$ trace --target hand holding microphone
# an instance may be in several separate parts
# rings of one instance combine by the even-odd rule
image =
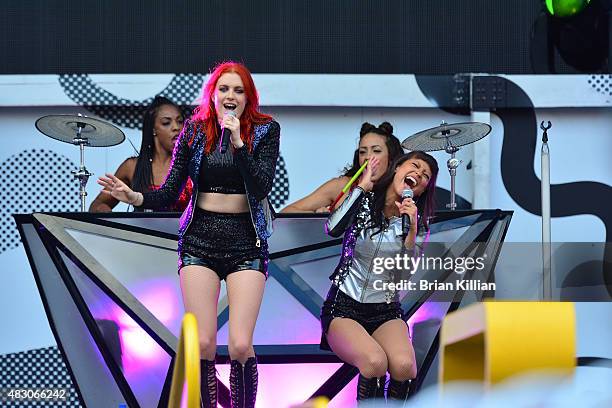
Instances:
[[[222,126],[220,147],[219,150],[222,155],[227,151],[230,142],[237,148],[242,147],[242,142],[240,138],[240,122],[237,118],[235,111],[229,110],[225,114],[222,120],[221,125]]]
[[[402,197],[402,202],[395,202],[398,208],[402,218],[402,235],[405,237],[410,233],[411,225],[412,224],[416,223],[418,209],[417,209],[415,201],[413,199],[414,194],[412,189],[408,188],[403,190]]]

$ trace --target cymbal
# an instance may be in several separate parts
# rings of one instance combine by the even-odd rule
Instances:
[[[121,143],[125,140],[125,135],[119,128],[107,122],[100,119],[77,115],[59,114],[61,115],[50,115],[39,118],[34,124],[39,131],[47,136],[60,141],[72,144],[80,144],[74,140],[78,133],[78,128],[82,127],[80,137],[88,142],[85,145],[93,147],[105,147],[117,145]]]
[[[430,151],[445,150],[449,144],[454,147],[460,147],[477,141],[489,134],[491,130],[491,126],[487,124],[478,122],[464,122],[466,123],[445,124],[413,134],[407,138],[401,143],[402,147],[408,150]]]

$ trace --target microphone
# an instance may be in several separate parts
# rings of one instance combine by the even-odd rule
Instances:
[[[229,146],[231,135],[231,131],[223,126],[221,134],[221,138],[219,150],[221,154],[224,154],[227,150]],[[236,112],[231,110],[226,112],[226,115],[230,115],[231,116],[236,117]]]
[[[407,214],[402,214],[402,236],[405,238],[408,234],[410,230],[410,216]],[[407,188],[403,190],[402,195],[402,201],[407,198],[413,198],[413,190],[409,188]]]

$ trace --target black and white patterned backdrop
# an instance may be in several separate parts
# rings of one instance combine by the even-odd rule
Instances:
[[[270,200],[275,209],[281,209],[287,202],[289,198],[289,179],[284,159],[281,155],[279,158],[277,165],[274,184],[270,196]]]
[[[67,96],[75,102],[101,118],[112,122],[119,126],[135,129],[141,129],[141,125],[143,114],[146,108],[153,100],[155,95],[143,100],[134,100],[118,97],[94,82],[88,74],[76,74],[74,75],[59,75],[59,82]],[[169,83],[158,95],[163,96],[182,106],[190,106],[199,94],[205,77],[201,74],[176,74]]]
[[[50,150],[40,149],[33,149],[20,152],[5,159],[0,165],[0,175],[1,179],[0,188],[0,253],[18,247],[20,239],[11,214],[48,211],[78,211],[80,204],[78,193],[78,183],[74,181],[70,172],[78,167],[70,159]]]
[[[23,352],[0,355],[0,388],[6,389],[33,389],[66,389],[66,399],[61,401],[36,401],[29,399],[7,401],[8,398],[0,399],[0,407],[80,407],[78,396],[60,353],[57,347],[48,347]]]
[[[612,96],[612,75],[606,74],[600,75],[591,75],[588,80],[589,85],[593,88],[598,92],[603,93],[601,94]]]

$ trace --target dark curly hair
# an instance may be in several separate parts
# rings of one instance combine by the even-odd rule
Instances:
[[[393,135],[393,127],[390,123],[385,121],[377,127],[368,122],[364,122],[361,127],[360,134],[360,141],[367,133],[373,133],[384,137],[386,146],[388,151],[388,166],[399,156],[404,152],[398,138]],[[357,148],[354,153],[352,165],[344,168],[342,176],[351,177],[360,169],[359,159],[359,149]]]

